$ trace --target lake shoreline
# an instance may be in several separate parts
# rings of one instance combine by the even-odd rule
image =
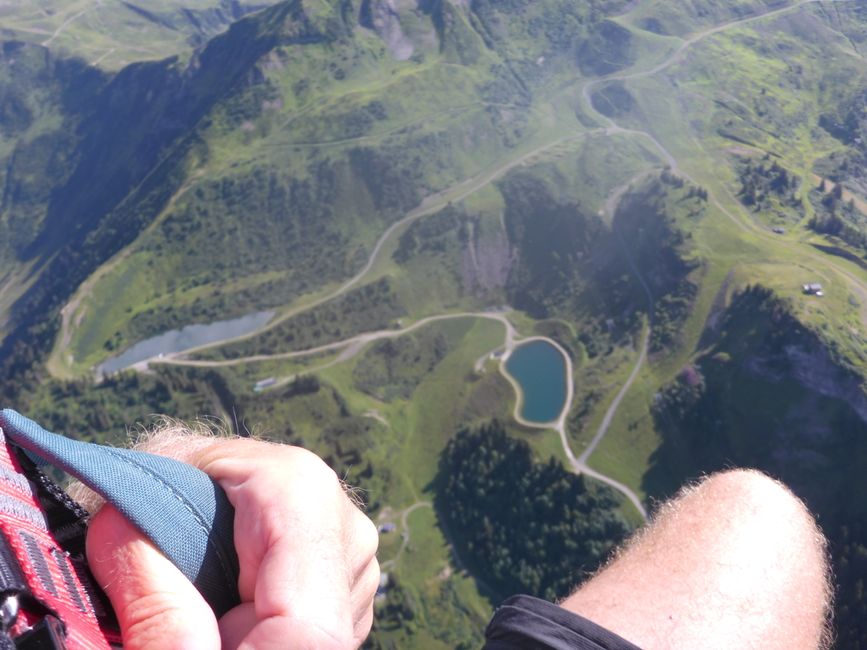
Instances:
[[[565,419],[572,405],[574,389],[574,381],[572,375],[572,361],[565,349],[557,342],[549,338],[541,336],[533,336],[517,340],[510,349],[506,349],[500,359],[499,369],[501,374],[509,381],[516,393],[516,402],[513,412],[514,419],[523,426],[541,429],[558,429],[565,426]],[[557,416],[544,422],[528,420],[521,415],[526,397],[524,390],[519,380],[508,371],[507,364],[512,355],[520,346],[534,342],[544,342],[557,350],[563,359],[565,391],[564,402]]]
[[[219,341],[227,331],[232,334],[257,331],[275,316],[273,311],[251,312],[236,318],[204,324],[194,323],[170,330],[135,343],[127,348],[121,353],[103,361],[96,369],[97,376],[104,377],[131,368],[142,362],[164,354],[175,354],[195,346],[190,343]]]

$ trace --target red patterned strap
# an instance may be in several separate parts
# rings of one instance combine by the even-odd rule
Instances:
[[[84,550],[85,514],[52,482],[39,472],[27,458],[7,443],[0,429],[0,648],[98,650],[120,647],[120,637],[102,594],[95,586],[85,563]]]

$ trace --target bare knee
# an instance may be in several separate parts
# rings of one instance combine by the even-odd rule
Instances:
[[[740,510],[768,511],[761,514],[773,517],[777,513],[812,519],[802,502],[782,483],[757,470],[749,469],[734,469],[712,474],[691,485],[685,487],[675,501],[682,499],[698,498],[705,501],[711,501]]]
[[[814,519],[802,501],[783,484],[761,472],[749,469],[736,469],[713,474],[684,489],[679,496],[661,509],[660,516],[677,516],[678,512],[690,510],[689,514],[699,516],[707,523],[708,516],[712,515],[722,524],[732,528],[732,535],[761,536],[751,541],[762,546],[790,547],[796,544],[801,550],[810,549],[824,557],[826,542]]]
[[[704,493],[706,497],[722,500],[731,500],[755,507],[774,506],[782,506],[787,510],[800,509],[807,513],[802,503],[785,485],[762,472],[754,469],[733,469],[712,474],[685,488],[682,493],[687,496],[693,493]]]
[[[722,590],[730,578],[735,577],[749,587],[755,599],[753,606],[776,601],[777,605],[787,611],[790,622],[799,618],[819,621],[827,619],[832,593],[825,538],[805,504],[783,484],[758,471],[738,469],[714,474],[683,490],[680,496],[661,509],[659,523],[670,531],[688,531],[708,558],[719,557],[726,568],[716,572]],[[814,627],[822,637],[828,635],[823,626]],[[821,646],[824,639],[818,638],[817,645]]]
[[[784,565],[798,559],[792,566],[811,565],[817,577],[827,574],[826,542],[814,519],[802,501],[783,484],[756,470],[736,469],[713,474],[684,489],[679,496],[661,508],[656,519],[660,520],[671,519],[687,529],[700,527],[706,540],[726,545],[730,552],[741,552],[755,562],[771,566]]]
[[[817,648],[827,636],[826,625],[830,591],[824,539],[805,505],[784,485],[755,470],[733,470],[711,475],[684,489],[676,497],[660,507],[649,526],[639,533],[608,567],[564,602],[564,606],[609,627],[642,647],[689,648],[703,646],[702,639],[715,638],[721,647]]]

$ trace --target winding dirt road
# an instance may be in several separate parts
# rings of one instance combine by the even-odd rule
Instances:
[[[340,354],[339,361],[346,361],[357,355],[368,344],[382,339],[397,338],[421,328],[433,322],[465,318],[471,318],[495,320],[504,324],[507,334],[507,341],[514,341],[516,334],[513,326],[502,311],[480,312],[459,312],[426,317],[401,329],[390,329],[364,333],[339,341],[303,350],[265,355],[254,355],[235,359],[219,360],[191,360],[174,358],[167,356],[146,361],[150,364],[162,364],[201,367],[222,367],[240,365],[257,362],[294,359],[342,349],[350,354]]]
[[[432,508],[433,504],[428,501],[419,501],[406,508],[402,513],[400,518],[401,524],[401,536],[402,540],[401,545],[393,558],[382,563],[380,567],[382,571],[392,570],[400,558],[411,541],[411,535],[408,523],[408,518],[412,513],[421,508]]]
[[[803,0],[794,5],[738,20],[705,30],[688,39],[663,62],[649,70],[621,75],[616,74],[587,82],[582,89],[582,95],[591,115],[605,122],[608,135],[624,133],[648,139],[665,159],[672,172],[694,184],[698,184],[690,175],[681,169],[675,156],[651,133],[619,126],[614,120],[598,112],[591,102],[591,91],[594,86],[611,81],[626,81],[652,76],[664,71],[676,63],[684,52],[693,45],[711,36],[742,25],[784,14],[822,0]],[[606,434],[622,402],[647,360],[652,324],[652,319],[645,329],[638,358],[629,376],[610,405],[596,433],[582,454],[576,459],[571,459],[576,469],[611,485],[626,495],[646,518],[646,513],[631,490],[619,483],[615,486],[610,478],[600,474],[586,464]],[[709,199],[716,208],[743,229],[797,251],[802,255],[827,266],[849,280],[850,287],[861,297],[862,311],[862,320],[867,321],[867,288],[862,280],[833,262],[809,251],[802,251],[803,246],[787,242],[781,242],[754,224],[733,214],[709,190]],[[636,266],[628,250],[624,248],[628,262],[647,295],[650,318],[653,313],[653,297],[649,287]],[[612,219],[617,205],[630,184],[646,174],[641,174],[623,187],[615,191],[606,203],[605,210]],[[829,0],[833,2],[849,2],[854,0]],[[567,443],[563,436],[564,449]]]
[[[648,140],[660,154],[662,159],[674,173],[695,184],[694,179],[681,169],[676,158],[652,133],[620,126],[612,119],[599,113],[592,105],[591,93],[594,87],[612,81],[626,81],[650,77],[660,73],[674,65],[689,48],[707,38],[727,30],[794,11],[801,7],[822,0],[803,0],[794,4],[706,29],[687,39],[661,63],[647,70],[623,74],[614,74],[585,82],[581,92],[590,114],[605,124],[604,128],[554,139],[522,155],[426,198],[418,207],[387,228],[377,241],[364,266],[351,278],[334,290],[310,302],[288,311],[261,329],[246,335],[190,349],[146,362],[196,366],[228,366],[258,361],[297,358],[323,352],[342,349],[343,353],[328,365],[352,358],[372,341],[399,336],[435,321],[469,317],[495,319],[504,323],[507,331],[505,359],[519,340],[511,324],[503,313],[481,312],[468,312],[427,317],[406,328],[367,333],[341,341],[306,350],[272,355],[261,355],[232,360],[212,361],[194,361],[177,358],[183,355],[253,337],[298,314],[341,296],[368,276],[377,262],[384,246],[399,229],[422,217],[433,213],[450,201],[460,201],[527,160],[563,142],[601,133],[611,136],[619,134],[631,135]],[[652,322],[648,322],[643,335],[639,355],[629,376],[609,407],[591,442],[579,457],[574,456],[566,432],[566,420],[574,394],[571,359],[556,342],[546,339],[561,350],[567,363],[569,381],[568,402],[554,426],[560,437],[564,452],[575,471],[592,477],[620,491],[646,519],[647,513],[641,501],[629,487],[589,467],[587,462],[604,438],[623,400],[646,362]],[[805,251],[804,255],[824,264],[848,279],[867,306],[867,289],[863,282],[845,269],[816,255]],[[760,228],[733,214],[716,197],[710,196],[711,202],[723,213],[743,228],[770,239]],[[606,210],[612,215],[626,187],[619,189],[606,203]],[[652,315],[653,298],[649,288],[626,251],[627,258],[647,293]],[[855,0],[828,0],[834,2],[850,2]],[[524,422],[532,426],[550,427]]]
[[[560,144],[585,137],[599,131],[591,131],[583,133],[563,136],[547,142],[516,158],[502,163],[461,182],[425,198],[419,206],[388,227],[378,239],[365,264],[354,276],[332,291],[312,301],[285,312],[263,327],[245,335],[191,348],[166,356],[163,360],[189,354],[243,340],[247,340],[273,328],[292,317],[340,297],[362,281],[371,271],[379,259],[382,249],[393,235],[401,228],[425,216],[430,215],[446,206],[450,202],[459,202],[528,160]]]

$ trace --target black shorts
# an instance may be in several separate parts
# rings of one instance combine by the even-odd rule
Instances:
[[[485,650],[640,650],[638,647],[615,634],[584,618],[561,608],[549,602],[528,596],[514,596],[505,601],[496,611],[487,628]]]

